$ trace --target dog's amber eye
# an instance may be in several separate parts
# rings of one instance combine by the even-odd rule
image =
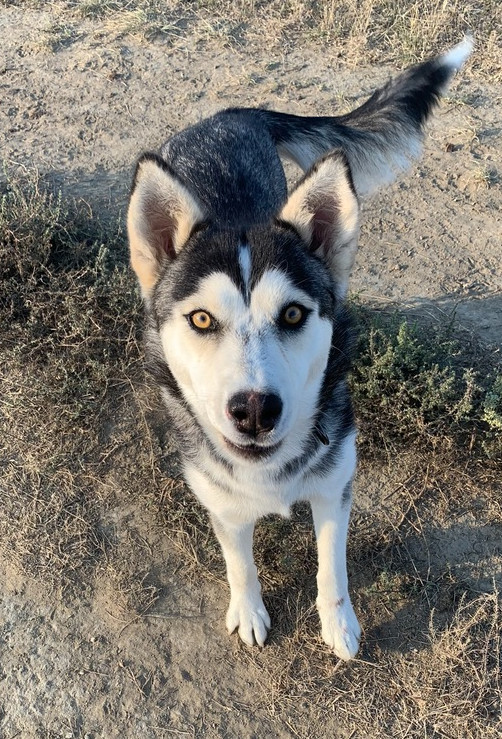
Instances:
[[[300,323],[304,316],[304,311],[297,305],[293,305],[286,307],[281,316],[283,322],[289,326],[294,326]]]
[[[197,310],[188,315],[188,319],[191,325],[196,329],[202,331],[215,329],[215,322],[212,316],[208,312],[201,310]]]

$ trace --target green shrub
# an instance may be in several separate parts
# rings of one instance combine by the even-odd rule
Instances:
[[[364,432],[376,440],[384,433],[397,442],[440,435],[451,436],[474,421],[482,392],[476,370],[462,365],[459,345],[452,336],[450,327],[423,326],[396,315],[391,316],[355,307],[356,318],[359,328],[359,350],[352,377],[352,385]]]
[[[63,417],[73,420],[97,409],[109,385],[110,376],[137,356],[135,333],[140,306],[128,261],[126,245],[120,229],[115,225],[106,227],[91,213],[86,203],[67,200],[43,187],[35,174],[21,179],[11,177],[0,199],[0,259],[2,266],[0,277],[0,347],[5,383],[9,383],[8,364],[14,364],[30,385],[39,410],[52,403]]]

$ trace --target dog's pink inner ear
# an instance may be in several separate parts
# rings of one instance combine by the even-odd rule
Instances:
[[[202,207],[197,200],[168,167],[152,155],[145,155],[138,163],[134,186],[129,205],[127,223],[130,247],[131,263],[140,283],[143,296],[148,300],[162,272],[162,266],[168,261],[174,260],[189,238],[194,226],[204,221],[204,215]]]
[[[157,257],[160,261],[165,255],[171,260],[175,258],[176,254],[174,237],[177,226],[177,221],[169,211],[170,204],[166,204],[166,211],[161,211],[157,202],[153,199],[149,202],[145,203],[145,219],[148,224],[149,229]]]
[[[334,151],[318,162],[292,192],[281,212],[281,218],[293,225],[308,245],[311,251],[323,259],[334,277],[338,293],[341,297],[345,296],[349,277],[356,253],[358,233],[358,202],[351,183],[349,170],[344,156],[339,152]]]
[[[323,194],[317,200],[317,202],[309,202],[307,206],[308,210],[313,213],[311,224],[312,233],[311,238],[311,249],[313,252],[320,250],[322,255],[325,259],[328,257],[334,234],[339,216],[339,209],[336,200],[333,196],[327,194]]]

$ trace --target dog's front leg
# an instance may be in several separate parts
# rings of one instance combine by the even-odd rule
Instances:
[[[252,551],[254,524],[235,525],[221,519],[212,514],[211,517],[215,533],[220,543],[226,563],[228,581],[230,586],[231,596],[226,618],[226,625],[229,633],[233,633],[237,628],[240,638],[249,645],[256,643],[260,646],[264,645],[270,625],[270,618],[263,602]]]
[[[321,622],[323,639],[334,651],[339,658],[347,661],[357,654],[361,631],[349,597],[346,561],[346,546],[350,509],[350,482],[343,494],[333,500],[319,497],[312,500],[312,509],[317,541],[318,555],[318,566],[317,583],[318,589],[317,606]]]

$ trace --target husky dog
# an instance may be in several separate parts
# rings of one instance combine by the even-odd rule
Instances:
[[[360,198],[391,179],[419,154],[423,124],[473,45],[468,38],[450,51],[405,71],[350,114],[333,117],[302,117],[260,109],[227,109],[171,137],[158,153],[143,153],[137,164],[128,213],[130,253],[147,311],[146,346],[148,367],[158,383],[176,436],[187,482],[208,511],[225,558],[231,595],[225,623],[229,632],[237,630],[244,643],[263,646],[271,622],[262,598],[252,551],[254,522],[270,513],[287,516],[293,502],[310,501],[318,546],[317,601],[323,639],[342,660],[356,656],[361,631],[349,597],[346,564],[346,541],[356,460],[354,417],[346,379],[349,366],[352,329],[343,303],[357,248]],[[295,161],[306,173],[289,195],[280,154]]]

